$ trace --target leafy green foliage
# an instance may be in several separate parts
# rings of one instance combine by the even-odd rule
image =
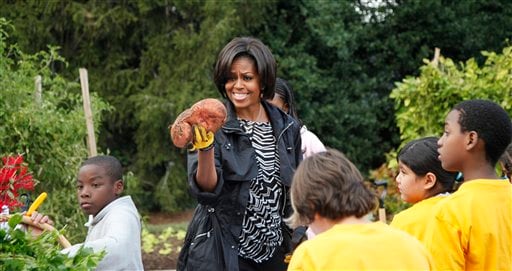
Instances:
[[[464,63],[456,64],[452,59],[441,57],[438,66],[425,60],[425,65],[420,68],[420,75],[416,77],[407,77],[401,82],[397,83],[397,87],[392,91],[390,97],[395,101],[396,117],[397,124],[400,130],[401,138],[404,143],[417,138],[430,135],[441,136],[445,116],[454,105],[463,100],[474,99],[478,98],[492,100],[498,103],[512,115],[512,47],[505,47],[501,54],[490,52],[482,52],[486,59],[483,65],[479,66],[474,58],[470,59]]]
[[[182,241],[185,237],[186,233],[186,226],[174,225],[170,225],[162,229],[159,229],[144,227],[142,231],[142,250],[146,253],[150,253],[154,252],[157,247],[164,247],[159,249],[158,253],[162,255],[166,255],[173,251],[179,252],[182,248],[180,246],[176,247],[171,246],[172,242],[171,243],[170,238]]]
[[[91,248],[81,248],[74,257],[68,257],[68,255],[61,253],[58,241],[58,232],[44,232],[39,236],[35,238],[18,226],[22,219],[20,215],[14,215],[8,220],[8,229],[0,229],[0,271],[51,270],[93,270],[104,256],[104,252],[94,254]]]
[[[80,87],[76,82],[69,81],[52,71],[51,67],[57,63],[66,64],[63,58],[58,55],[56,47],[50,47],[48,51],[43,51],[33,54],[25,54],[14,44],[8,43],[9,32],[12,28],[5,19],[0,19],[0,90],[0,156],[5,156],[11,154],[23,154],[33,173],[33,178],[39,180],[33,198],[43,191],[48,192],[49,197],[40,209],[44,213],[52,215],[57,225],[68,225],[71,233],[70,240],[82,240],[85,235],[83,224],[85,222],[74,196],[69,195],[75,195],[75,178],[79,163],[88,156],[85,143],[86,129]],[[96,129],[101,121],[101,112],[109,107],[94,92],[91,96]],[[36,98],[34,79],[37,75],[42,76],[42,92],[41,99]]]

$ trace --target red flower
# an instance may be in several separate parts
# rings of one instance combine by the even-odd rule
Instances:
[[[34,182],[32,174],[28,170],[27,166],[23,162],[23,155],[17,155],[15,156],[2,157],[3,165],[0,169],[0,206],[7,205],[11,210],[22,205],[18,198],[20,190],[34,190]]]

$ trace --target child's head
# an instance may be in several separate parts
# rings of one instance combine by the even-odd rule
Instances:
[[[276,80],[275,93],[273,99],[268,100],[273,104],[282,110],[290,115],[298,121],[298,115],[296,111],[294,97],[292,88],[287,81],[281,78],[277,78]]]
[[[333,149],[329,149],[325,152],[317,153],[305,159],[298,167],[294,175],[291,190],[291,200],[294,212],[289,221],[292,227],[311,224],[314,220],[315,214],[333,220],[337,220],[353,216],[360,218],[367,214],[376,208],[378,200],[375,194],[364,184],[362,176],[356,167],[339,151]]]
[[[507,177],[511,183],[512,181],[512,144],[510,144],[500,158],[500,165],[502,169],[502,173],[503,177]]]
[[[427,198],[434,196],[440,193],[451,192],[457,173],[444,170],[438,157],[437,144],[438,138],[434,137],[426,137],[419,139],[410,141],[400,150],[397,157],[399,168],[399,173],[396,178],[397,183],[402,199],[409,203],[415,203]]]
[[[123,172],[121,164],[115,157],[109,156],[96,156],[88,159],[83,162],[79,170],[77,180],[77,193],[80,206],[83,211],[89,215],[95,215],[111,202],[119,197],[119,195],[123,192],[124,186],[122,178],[122,172]]]
[[[440,159],[444,169],[452,171],[461,171],[463,168],[463,164],[468,158],[467,156],[476,153],[480,150],[483,154],[490,167],[494,167],[502,154],[511,141],[512,135],[512,124],[510,118],[505,110],[497,104],[493,102],[485,100],[468,100],[460,103],[455,106],[446,117],[443,135],[438,142],[439,147]]]

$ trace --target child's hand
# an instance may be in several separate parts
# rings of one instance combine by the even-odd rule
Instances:
[[[47,215],[44,215],[35,211],[34,211],[30,217],[31,220],[35,223],[43,224],[45,223],[51,225],[55,224],[54,223]],[[32,226],[28,226],[28,229],[30,233],[34,236],[39,236],[43,231],[43,230],[37,227]]]
[[[36,223],[46,223],[52,225],[55,223],[46,215],[41,214],[36,211],[34,211],[31,216],[30,219]]]

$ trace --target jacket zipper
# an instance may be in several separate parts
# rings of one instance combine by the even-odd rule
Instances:
[[[293,122],[290,122],[281,132],[278,137],[276,143],[276,147],[277,149],[277,144],[284,133],[284,131],[285,133],[287,129],[293,125]]]
[[[212,230],[208,231],[207,232],[196,235],[194,239],[197,239],[202,237],[203,236],[207,236],[205,237],[209,238]]]
[[[285,214],[286,205],[287,199],[287,190],[285,185],[283,185],[283,204],[281,208],[281,215],[284,216]],[[293,125],[293,122],[290,122],[280,133],[276,142],[276,150],[279,150],[278,145],[278,143],[282,136],[286,131],[288,129]],[[285,147],[287,147],[286,145]]]

